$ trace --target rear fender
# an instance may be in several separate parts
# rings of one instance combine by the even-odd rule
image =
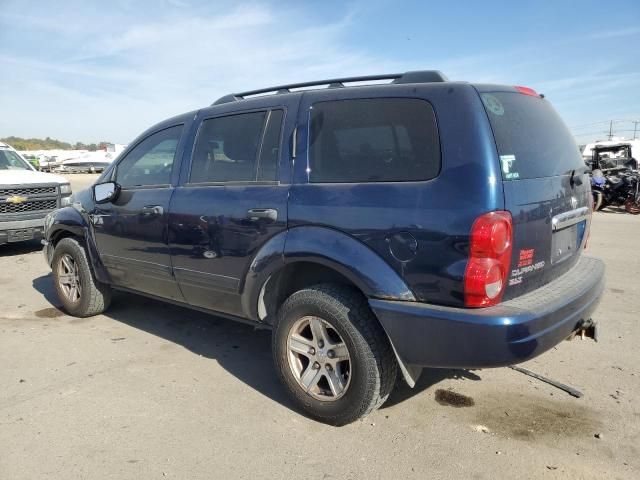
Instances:
[[[415,297],[402,278],[377,254],[364,244],[350,236],[332,229],[312,226],[301,226],[290,230],[287,236],[283,262],[288,263],[303,261],[318,263],[334,269],[352,282],[369,298],[392,299],[410,301],[414,301]]]
[[[85,243],[89,259],[95,276],[97,280],[103,283],[111,283],[110,277],[100,259],[93,235],[89,220],[87,215],[82,213],[72,206],[68,206],[52,212],[51,217],[47,224],[45,234],[45,239],[49,242],[55,243],[61,238],[68,236],[75,236],[83,239]]]
[[[415,297],[404,281],[384,260],[362,243],[343,233],[327,228],[308,226],[303,226],[288,230],[272,238],[259,252],[254,259],[245,278],[242,299],[243,310],[247,317],[260,322],[262,317],[259,312],[261,296],[269,279],[282,268],[296,262],[306,262],[315,263],[328,267],[341,274],[355,285],[369,298],[389,299],[409,301],[415,301]],[[394,351],[404,377],[409,385],[413,387],[421,370],[406,365],[400,357],[394,347]]]

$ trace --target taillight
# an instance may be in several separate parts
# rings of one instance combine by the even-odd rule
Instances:
[[[464,278],[464,287],[465,307],[484,307],[494,305],[500,302],[505,288],[509,271],[512,249],[512,218],[510,213],[506,211],[497,211],[484,214],[477,218],[473,224],[470,237],[469,256]]]
[[[520,93],[536,97],[540,97],[540,95],[533,89],[529,87],[519,86],[515,86],[516,90]]]

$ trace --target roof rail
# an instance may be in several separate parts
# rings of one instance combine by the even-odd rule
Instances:
[[[423,71],[411,71],[403,73],[387,74],[340,78],[298,83],[272,87],[231,94],[222,97],[215,101],[212,105],[222,104],[245,99],[245,97],[270,93],[277,94],[282,94],[291,93],[291,89],[326,85],[330,88],[340,88],[345,87],[344,83],[362,82],[384,80],[391,80],[394,84],[417,83],[446,82],[449,79],[441,72],[437,70],[425,70]]]

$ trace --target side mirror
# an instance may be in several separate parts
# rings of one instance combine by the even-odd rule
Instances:
[[[108,182],[104,183],[93,185],[94,200],[96,204],[101,204],[113,201],[117,198],[120,192],[120,187],[117,183],[113,182]]]

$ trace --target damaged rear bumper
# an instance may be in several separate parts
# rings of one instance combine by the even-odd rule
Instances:
[[[445,307],[413,302],[370,299],[369,303],[388,335],[398,356],[405,365],[420,367],[477,368],[507,366],[525,361],[539,355],[582,330],[596,333],[591,317],[597,306],[604,288],[604,265],[601,260],[583,256],[571,270],[552,282],[530,293],[493,307],[474,309]]]

